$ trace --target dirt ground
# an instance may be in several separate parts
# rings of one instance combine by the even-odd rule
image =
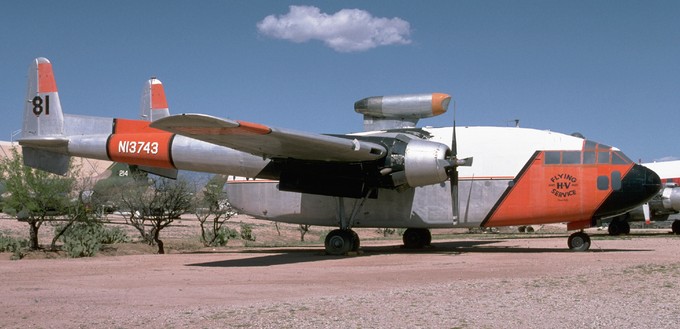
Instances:
[[[634,230],[631,236],[612,238],[595,229],[588,230],[593,238],[591,251],[582,253],[569,252],[566,247],[567,233],[560,228],[544,228],[533,234],[469,234],[447,235],[452,231],[434,231],[433,247],[415,251],[402,249],[398,234],[384,240],[375,229],[357,230],[362,239],[362,252],[355,256],[335,257],[324,255],[320,238],[328,229],[313,227],[304,244],[294,243],[301,236],[295,225],[280,225],[278,233],[273,223],[238,217],[230,220],[230,227],[238,228],[243,223],[251,225],[256,238],[254,242],[232,241],[225,248],[200,248],[196,221],[185,219],[161,232],[170,254],[153,255],[154,248],[138,243],[109,246],[101,255],[91,258],[70,259],[54,253],[34,253],[21,260],[11,262],[9,253],[0,254],[0,328],[129,328],[133,327],[196,328],[514,328],[677,328],[680,324],[680,239],[664,230]],[[0,218],[0,231],[6,234],[27,234],[27,224]],[[41,243],[50,244],[50,226],[45,226],[41,235]]]

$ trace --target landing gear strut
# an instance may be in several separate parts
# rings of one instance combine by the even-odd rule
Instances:
[[[431,244],[432,237],[430,232],[428,229],[420,228],[408,228],[403,234],[403,239],[404,247],[408,249],[418,249],[422,248]]]
[[[333,230],[326,235],[325,242],[325,250],[328,255],[344,255],[350,252],[355,252],[359,250],[360,244],[360,239],[357,233],[351,229],[355,216],[363,206],[364,203],[371,191],[369,191],[366,196],[359,201],[358,199],[353,206],[352,211],[349,216],[345,213],[344,198],[339,196],[337,199],[337,213],[340,223],[340,228]]]
[[[589,235],[582,231],[572,233],[568,239],[568,246],[570,250],[575,251],[587,251],[590,247],[591,241]]]

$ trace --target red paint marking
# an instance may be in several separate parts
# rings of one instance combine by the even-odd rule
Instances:
[[[115,121],[114,129],[114,134],[140,133],[158,133],[171,135],[171,133],[158,129],[150,127],[151,122],[143,120],[138,120],[122,119],[118,118],[113,120]]]
[[[612,171],[618,170],[624,178],[633,164],[619,165],[543,165],[544,152],[537,156],[500,203],[484,226],[500,226],[527,225],[561,222],[573,222],[572,226],[580,228],[587,221],[589,227],[589,221],[595,212],[611,193],[611,188],[602,191],[597,188],[597,176],[602,175],[610,176]]]
[[[51,63],[38,63],[38,92],[42,93],[57,92],[57,88],[53,72]]]
[[[126,133],[122,134],[118,133],[110,136],[107,147],[108,153],[111,161],[162,168],[174,168],[170,158],[170,152],[172,133]]]
[[[151,109],[167,109],[168,107],[163,85],[161,84],[151,84]]]
[[[237,127],[176,127],[177,130],[192,135],[237,135],[241,136],[256,135],[265,135],[270,133],[271,129],[263,125],[241,121],[237,121],[240,125]]]

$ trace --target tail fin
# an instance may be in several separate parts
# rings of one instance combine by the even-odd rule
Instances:
[[[51,64],[48,59],[40,57],[35,59],[29,68],[28,75],[27,102],[25,106],[22,133],[19,143],[22,144],[24,164],[31,167],[62,175],[68,171],[70,156],[63,154],[67,152],[68,140],[63,136],[64,128],[64,117],[62,111],[57,87]]]
[[[141,107],[141,120],[154,121],[161,118],[169,116],[169,110],[162,82],[154,77],[152,77],[145,84],[142,92]]]
[[[150,121],[154,121],[170,115],[169,109],[162,82],[154,77],[151,77],[145,84],[142,91],[141,106],[141,110],[140,115],[142,120]],[[139,166],[138,168],[143,171],[165,177],[175,179],[177,178],[177,169],[161,168],[145,166]]]

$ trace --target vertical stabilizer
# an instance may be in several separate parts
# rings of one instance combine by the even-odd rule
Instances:
[[[34,60],[29,68],[28,77],[28,88],[24,113],[24,117],[22,133],[22,138],[28,138],[48,136],[61,136],[63,133],[63,127],[64,121],[57,87],[51,64],[49,60],[41,57]]]
[[[65,155],[68,143],[68,139],[63,136],[64,128],[64,120],[57,87],[51,63],[48,59],[40,57],[35,59],[30,66],[28,73],[28,84],[21,139],[19,141],[23,148],[24,163],[29,166],[57,174],[65,174],[68,170],[70,157]]]
[[[151,77],[145,84],[142,91],[141,108],[141,120],[154,121],[161,118],[169,116],[169,110],[162,82],[154,77]]]
[[[154,121],[170,115],[167,100],[162,82],[154,77],[151,77],[145,84],[142,91],[141,106],[141,110],[140,115],[142,120],[150,121]],[[165,177],[175,179],[177,178],[178,169],[170,168],[161,168],[146,166],[139,166],[138,168],[143,171]]]

